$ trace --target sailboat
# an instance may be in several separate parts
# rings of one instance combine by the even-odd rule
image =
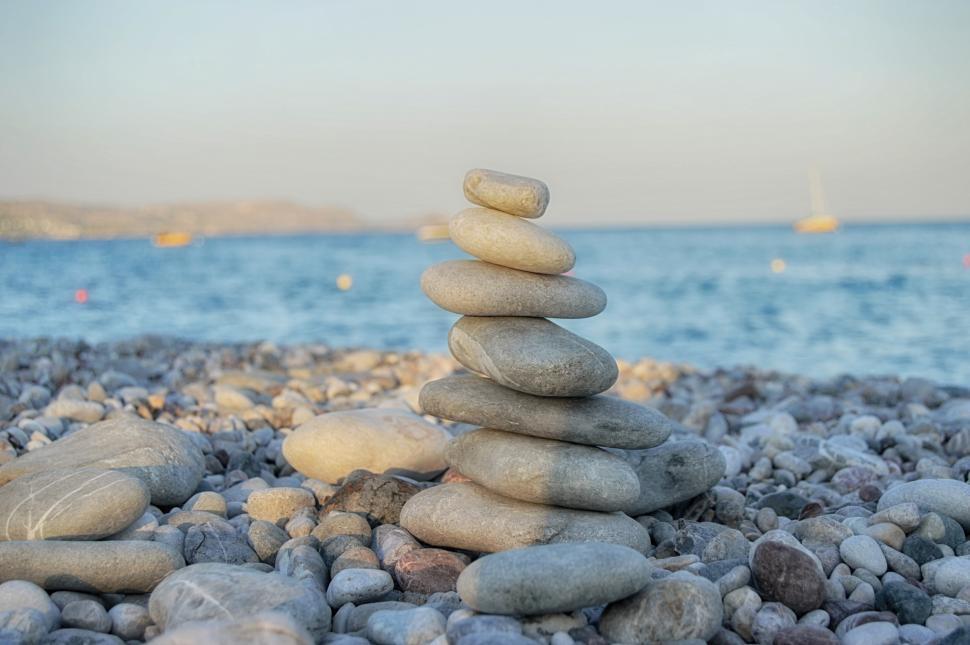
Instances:
[[[836,231],[840,224],[838,219],[828,211],[826,204],[820,176],[817,168],[813,168],[810,173],[811,215],[798,220],[792,225],[797,233],[827,233]]]

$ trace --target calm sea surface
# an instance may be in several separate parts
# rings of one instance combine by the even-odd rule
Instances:
[[[702,229],[562,231],[578,252],[576,275],[600,285],[610,297],[606,312],[592,319],[563,323],[624,359],[647,355],[704,367],[750,364],[824,377],[841,373],[918,375],[958,384],[970,384],[970,251],[970,223],[850,226],[835,235],[803,236],[780,227]],[[409,234],[365,234],[211,239],[187,248],[155,249],[145,240],[0,244],[0,338],[67,336],[97,341],[154,333],[217,341],[269,339],[284,343],[318,341],[333,345],[444,351],[447,330],[456,317],[438,309],[423,297],[418,287],[421,270],[434,262],[463,256],[452,244],[422,244]],[[334,284],[341,272],[353,275],[353,289],[342,293]],[[785,270],[776,274],[770,266],[774,258],[784,259]],[[74,302],[77,289],[89,291],[86,304]]]

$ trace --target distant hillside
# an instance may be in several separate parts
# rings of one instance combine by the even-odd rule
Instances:
[[[252,234],[281,234],[356,230],[366,227],[352,212],[334,208],[312,208],[282,201],[220,202],[160,205],[136,208],[101,206],[83,206],[37,201],[0,202],[0,239],[99,239],[125,237],[147,237],[163,232],[184,232],[205,236]]]

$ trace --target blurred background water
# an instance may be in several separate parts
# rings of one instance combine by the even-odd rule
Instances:
[[[594,319],[561,322],[564,326],[598,343],[617,356],[632,359],[644,356],[707,367],[749,364],[821,377],[842,373],[923,376],[951,383],[970,382],[970,223],[850,226],[834,235],[798,236],[786,227],[576,230],[560,231],[578,252],[576,275],[600,285],[610,297],[606,311]],[[423,244],[410,234],[368,234],[206,239],[203,244],[171,249],[154,248],[147,240],[0,243],[0,338],[63,336],[103,341],[150,333],[216,341],[272,340],[282,343],[313,341],[332,345],[445,351],[447,330],[456,317],[433,306],[419,291],[419,275],[436,261],[463,256],[451,243]],[[335,286],[337,275],[352,275],[353,287],[343,292]],[[76,302],[77,290],[86,289],[87,302]]]

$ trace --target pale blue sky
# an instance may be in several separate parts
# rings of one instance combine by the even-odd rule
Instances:
[[[819,165],[832,211],[848,219],[970,216],[970,1],[674,2],[368,2],[176,2],[0,0],[0,198],[37,198],[122,204],[217,199],[286,198],[309,204],[347,206],[374,220],[462,208],[460,181],[466,168],[484,166],[541,177],[553,191],[548,224],[615,222],[788,221],[808,211],[807,169]]]

